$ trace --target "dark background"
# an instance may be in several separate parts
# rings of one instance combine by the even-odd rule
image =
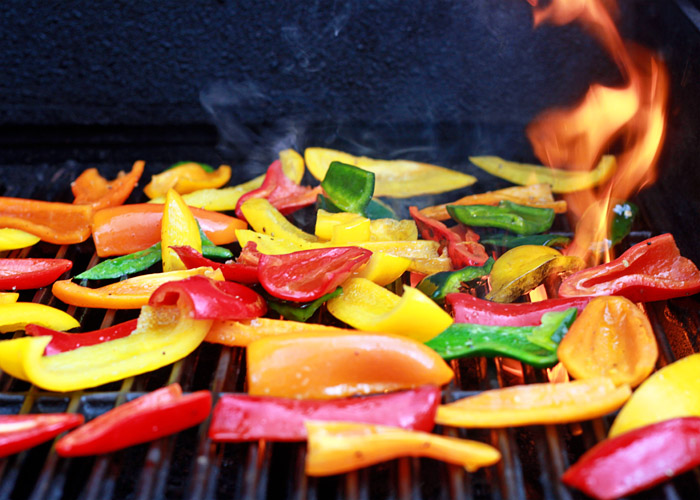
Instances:
[[[327,146],[385,158],[402,157],[433,162],[475,174],[481,181],[467,192],[505,186],[469,165],[468,155],[494,154],[521,161],[534,161],[523,129],[542,109],[576,102],[594,81],[612,84],[621,81],[616,69],[593,39],[576,26],[532,28],[531,8],[525,0],[413,0],[300,2],[207,0],[179,1],[48,2],[37,0],[4,0],[0,5],[0,153],[5,191],[17,175],[26,181],[28,167],[44,180],[52,171],[69,172],[52,180],[64,186],[55,196],[64,197],[73,171],[96,165],[106,173],[129,167],[136,158],[146,159],[150,174],[182,159],[233,164],[237,181],[263,171],[281,147]],[[698,13],[688,0],[621,0],[619,23],[624,36],[656,49],[668,63],[672,76],[669,130],[661,160],[662,180],[639,197],[652,231],[673,230],[684,254],[700,258],[695,239],[700,211],[698,169],[700,105],[700,36],[694,23]]]

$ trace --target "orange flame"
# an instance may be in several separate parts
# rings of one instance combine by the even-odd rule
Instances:
[[[669,81],[665,66],[650,51],[623,40],[615,27],[611,13],[616,7],[613,1],[595,0],[554,0],[546,7],[536,7],[537,1],[529,1],[535,6],[534,21],[536,26],[547,21],[556,25],[578,21],[598,39],[614,60],[627,82],[623,87],[615,88],[593,83],[582,102],[573,108],[550,110],[541,114],[529,126],[527,132],[535,153],[542,162],[554,168],[564,168],[574,170],[591,170],[607,147],[619,144],[623,151],[617,157],[618,167],[614,176],[598,190],[579,191],[565,196],[577,225],[574,241],[566,253],[593,259],[597,263],[604,257],[609,260],[609,232],[614,202],[624,200],[655,181],[657,174],[655,167],[665,132],[665,118]]]

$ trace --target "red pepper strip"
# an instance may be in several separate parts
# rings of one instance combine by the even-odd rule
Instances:
[[[588,495],[601,500],[613,499],[632,494],[651,487],[700,465],[700,417],[685,417],[663,421],[635,429],[599,443],[583,455],[580,460],[566,471],[561,478],[563,482],[582,491]]]
[[[0,457],[5,457],[30,448],[53,438],[64,431],[75,427],[83,423],[84,418],[81,414],[65,413],[49,413],[47,414],[7,415],[0,416]]]
[[[5,258],[0,260],[0,290],[20,290],[40,288],[48,285],[54,282],[65,272],[72,268],[72,261],[65,259],[49,259],[27,258],[19,259]]]
[[[44,241],[55,244],[75,244],[80,243],[88,239],[90,235],[90,226],[93,216],[93,210],[91,206],[33,200],[17,198],[0,197],[0,227],[19,229],[39,237]]]
[[[468,266],[481,266],[489,259],[484,247],[478,243],[479,236],[469,228],[460,231],[446,227],[444,223],[421,214],[415,206],[411,206],[408,211],[416,223],[423,239],[437,241],[441,245],[439,251],[446,247],[454,268],[459,269]]]
[[[205,257],[194,248],[187,246],[171,246],[170,248],[175,251],[182,262],[188,269],[200,267],[208,267],[221,270],[223,275],[226,280],[246,284],[253,284],[258,283],[258,274],[257,265],[250,265],[243,263],[229,261],[225,263],[221,263],[213,261]]]
[[[281,161],[276,159],[268,168],[264,181],[260,188],[248,192],[241,196],[237,203],[235,212],[238,217],[245,220],[240,207],[244,201],[253,198],[265,198],[284,215],[290,214],[299,209],[312,204],[316,202],[317,197],[322,191],[320,186],[315,188],[303,187],[296,184],[284,174]]]
[[[107,453],[172,434],[201,423],[208,417],[211,407],[211,394],[208,390],[199,391],[183,396],[180,385],[176,383],[147,394],[117,407],[97,417],[59,440],[55,447],[59,455],[66,457],[91,455]]]
[[[334,247],[313,249],[278,255],[261,255],[259,262],[258,271],[260,282],[264,289],[275,297],[287,300],[304,302],[315,300],[328,293],[332,292],[364,264],[368,261],[372,254],[369,250],[357,247]]]
[[[635,302],[648,302],[692,295],[700,291],[700,272],[693,262],[681,256],[672,235],[667,233],[646,240],[634,245],[613,261],[577,272],[564,279],[559,289],[559,295],[565,297],[582,296],[621,295]]]
[[[546,312],[558,312],[574,307],[578,308],[578,315],[582,312],[584,308],[592,298],[588,297],[581,297],[549,299],[531,303],[498,303],[478,298],[466,293],[451,293],[446,295],[446,303],[451,309],[456,323],[464,323],[500,326],[536,326],[540,324],[542,315]]]
[[[232,394],[222,395],[214,409],[212,421],[209,431],[209,437],[215,441],[233,442],[252,441],[262,439],[276,441],[302,441],[306,439],[306,429],[304,424],[305,420],[346,421],[372,423],[428,432],[433,429],[435,415],[440,399],[440,388],[435,386],[423,386],[418,388],[380,395],[348,398],[327,401],[321,400],[300,400],[281,398]]]
[[[49,335],[53,338],[46,347],[44,353],[45,357],[73,350],[85,346],[94,345],[128,336],[137,328],[138,318],[106,328],[84,333],[65,333],[38,325],[32,324],[26,326],[25,333],[31,336],[42,336]]]
[[[237,259],[238,263],[250,266],[258,267],[260,258],[262,253],[257,250],[257,246],[256,242],[248,241],[242,249]]]
[[[123,204],[127,199],[137,184],[144,170],[145,161],[136,161],[133,165],[132,170],[127,174],[120,172],[116,179],[108,181],[100,175],[97,169],[91,168],[84,171],[79,176],[70,186],[75,197],[73,204],[89,204],[96,210]]]
[[[150,296],[149,305],[156,306],[176,305],[191,311],[191,316],[195,319],[240,320],[256,318],[264,315],[267,311],[267,305],[264,299],[257,293],[245,286],[234,282],[212,280],[203,276],[193,276],[184,280],[164,283]]]

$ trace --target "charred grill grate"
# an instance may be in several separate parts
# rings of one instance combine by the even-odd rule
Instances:
[[[488,441],[499,448],[504,457],[498,465],[470,475],[460,468],[430,460],[405,458],[341,476],[328,478],[307,478],[304,473],[305,445],[282,443],[213,444],[207,437],[208,421],[180,434],[104,456],[68,459],[58,458],[49,443],[0,461],[0,499],[79,499],[84,500],[129,499],[217,499],[221,498],[319,500],[331,498],[353,500],[388,499],[396,500],[442,499],[570,499],[583,497],[559,483],[559,475],[588,448],[605,437],[611,418],[564,426],[543,426],[487,431],[438,428],[439,433]],[[171,382],[179,382],[186,392],[209,388],[216,398],[220,393],[245,391],[245,358],[243,349],[204,344],[194,354],[166,368],[90,390],[61,394],[46,392],[4,374],[0,375],[0,412],[8,414],[36,412],[81,412],[88,420],[123,402]],[[700,307],[695,297],[646,305],[660,348],[659,367],[699,350]],[[457,377],[442,396],[447,402],[479,391],[514,383],[512,370],[501,360],[471,359],[452,363]],[[68,201],[67,185],[84,167],[76,165],[56,171],[44,167],[34,175],[49,181],[40,192],[19,180],[19,170],[7,168],[2,195]],[[39,302],[66,309],[77,317],[85,329],[99,328],[135,317],[136,312],[91,310],[68,308],[45,290],[22,292],[19,300]],[[74,274],[98,261],[89,243],[66,248],[40,244],[30,249],[10,253],[14,257],[62,257],[74,260]],[[700,498],[700,473],[697,469],[640,496],[644,498]],[[546,373],[525,366],[522,375],[526,382],[545,381]],[[629,245],[652,235],[640,229],[629,236]],[[559,229],[567,231],[566,221],[558,220]]]

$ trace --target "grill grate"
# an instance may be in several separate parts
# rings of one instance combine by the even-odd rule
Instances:
[[[460,468],[426,459],[404,458],[334,478],[307,478],[304,473],[304,445],[277,443],[214,444],[207,437],[208,422],[173,436],[100,457],[60,459],[48,443],[0,461],[0,499],[79,499],[83,500],[130,499],[213,499],[217,498],[321,500],[326,499],[367,500],[473,499],[477,500],[574,499],[582,496],[561,485],[559,475],[587,449],[604,438],[613,419],[609,417],[579,424],[485,431],[438,428],[439,433],[489,442],[498,447],[504,457],[497,466],[469,474]],[[4,374],[0,375],[0,413],[57,412],[81,412],[88,420],[122,403],[168,383],[179,382],[185,392],[209,388],[214,394],[245,391],[245,362],[244,349],[205,344],[187,358],[162,369],[90,390],[59,394],[44,391]],[[660,349],[659,367],[699,350],[698,340],[700,304],[692,298],[646,305]],[[442,395],[447,402],[484,390],[518,382],[511,363],[498,359],[471,359],[452,363],[457,377]],[[135,317],[132,311],[104,311],[68,308],[44,289],[36,292],[22,292],[20,300],[39,302],[62,308],[75,315],[86,328],[100,328]],[[62,257],[74,260],[74,273],[98,262],[90,243],[58,247],[43,244],[9,254],[13,257]],[[700,498],[700,474],[697,469],[644,494],[643,498]],[[25,184],[7,182],[3,187],[5,196],[39,197]],[[48,175],[49,169],[36,174],[60,182],[73,178],[82,168],[75,167]],[[546,381],[546,372],[523,365],[522,378],[527,382]],[[54,185],[40,194],[51,199],[65,199],[67,195]],[[628,245],[651,236],[644,230],[631,233]]]

